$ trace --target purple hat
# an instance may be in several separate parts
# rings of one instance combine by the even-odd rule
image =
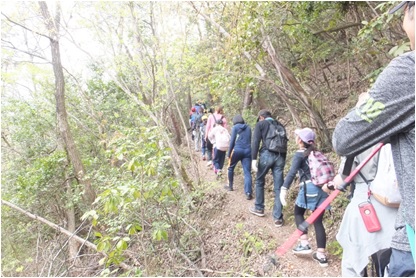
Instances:
[[[295,134],[298,135],[301,140],[306,143],[314,142],[315,140],[315,134],[312,129],[308,128],[305,128],[301,129],[297,129],[295,130]]]

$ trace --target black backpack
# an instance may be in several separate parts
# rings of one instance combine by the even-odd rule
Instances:
[[[218,121],[214,115],[213,113],[212,116],[213,116],[215,120],[214,127],[217,125],[219,125],[223,126],[223,120],[224,116],[222,115],[220,119]]]
[[[287,151],[287,145],[288,139],[287,137],[285,128],[278,122],[270,121],[269,124],[268,130],[266,134],[265,142],[265,146],[270,152],[281,153],[286,153]]]

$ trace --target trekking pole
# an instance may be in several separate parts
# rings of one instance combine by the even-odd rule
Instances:
[[[355,177],[359,172],[368,162],[382,147],[385,143],[379,143],[373,150],[366,159],[359,164],[350,174],[350,175],[346,177],[342,184],[335,189],[325,200],[306,220],[299,225],[297,229],[281,246],[276,249],[275,253],[280,256],[283,256],[287,251],[287,250],[293,246],[301,235],[305,232],[309,225],[311,225],[323,212],[336,197],[340,192],[345,190],[348,185]]]

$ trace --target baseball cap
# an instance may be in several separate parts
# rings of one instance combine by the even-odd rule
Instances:
[[[301,129],[297,129],[295,130],[295,134],[298,135],[301,140],[306,143],[314,142],[315,140],[315,134],[312,129],[308,128],[305,128]]]
[[[406,4],[410,5],[408,6],[410,7],[414,5],[416,3],[413,1],[403,1],[397,5],[392,9],[389,12],[389,14],[393,14],[394,13],[400,9]]]

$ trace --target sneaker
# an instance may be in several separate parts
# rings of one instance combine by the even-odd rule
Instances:
[[[222,176],[222,170],[220,169],[218,169],[216,173],[218,177],[219,176]]]
[[[229,185],[225,185],[224,188],[225,189],[228,191],[233,191],[233,188],[228,186]]]
[[[318,262],[321,267],[326,267],[328,266],[328,262],[326,256],[323,258],[318,258],[317,253],[318,252],[314,252],[312,256],[314,260]]]
[[[283,218],[281,219],[275,220],[274,223],[276,227],[280,227],[283,226],[284,221]]]
[[[249,210],[249,212],[260,217],[262,217],[266,214],[264,214],[264,210],[259,210],[254,207],[250,207]]]
[[[212,165],[212,161],[210,159],[207,163],[207,167]]]
[[[252,194],[248,193],[246,193],[246,198],[247,200],[251,200],[252,198]]]
[[[204,156],[202,156],[202,160],[205,161],[206,159],[206,157]]]
[[[306,246],[303,246],[300,242],[298,246],[297,246],[292,250],[294,254],[308,254],[312,253],[312,250],[308,243]]]

